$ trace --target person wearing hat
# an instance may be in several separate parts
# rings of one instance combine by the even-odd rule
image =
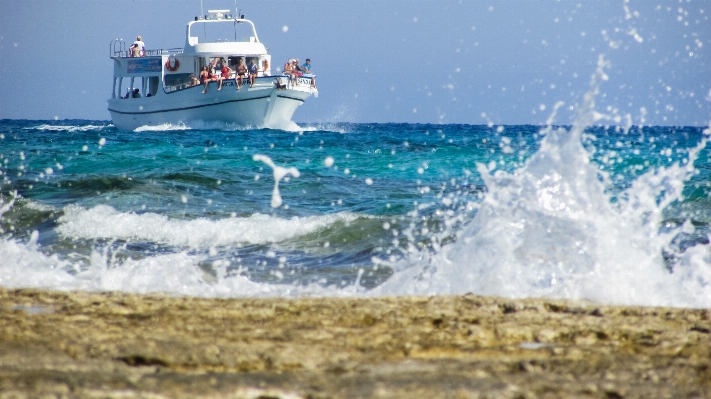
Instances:
[[[289,76],[289,81],[295,83],[293,84],[298,85],[298,75],[296,72],[294,65],[294,59],[289,59],[285,65],[284,64],[283,74],[287,76]]]
[[[132,57],[141,57],[145,55],[145,45],[143,41],[142,42],[142,38],[139,34],[139,36],[137,36],[136,41],[130,46],[129,50]]]

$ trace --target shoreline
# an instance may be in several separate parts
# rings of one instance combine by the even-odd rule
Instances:
[[[223,299],[131,294],[112,292],[64,292],[33,289],[0,289],[0,397],[200,398],[349,398],[354,397],[421,398],[700,398],[711,397],[711,310],[608,305],[548,299],[511,299],[470,295],[456,296],[357,298],[309,298]]]

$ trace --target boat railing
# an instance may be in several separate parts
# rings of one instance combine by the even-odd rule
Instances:
[[[110,58],[131,58],[132,56],[131,51],[126,48],[126,42],[122,39],[115,39],[110,42]],[[178,54],[183,54],[183,48],[168,48],[166,49],[146,49],[143,56],[158,56]]]

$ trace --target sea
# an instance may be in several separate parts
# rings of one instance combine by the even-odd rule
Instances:
[[[518,298],[537,297],[571,299],[606,304],[695,307],[711,307],[711,148],[708,128],[676,126],[603,125],[591,102],[572,125],[496,125],[368,123],[295,124],[289,129],[251,128],[216,124],[166,125],[123,131],[104,120],[0,120],[0,287],[147,293],[209,297],[328,297],[473,294]]]

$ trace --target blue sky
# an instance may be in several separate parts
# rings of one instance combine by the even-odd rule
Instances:
[[[556,122],[570,123],[601,54],[612,64],[598,100],[598,110],[613,118],[598,123],[626,123],[627,114],[634,124],[671,125],[708,125],[711,115],[711,20],[711,1],[654,1],[646,0],[582,1],[524,0],[492,1],[325,1],[238,1],[244,15],[255,22],[260,39],[269,48],[275,67],[291,57],[312,59],[321,96],[306,102],[294,115],[296,122],[363,122],[544,124],[555,102],[565,101]],[[131,40],[140,33],[149,48],[183,47],[185,24],[200,13],[200,0],[123,0],[61,1],[37,0],[0,2],[0,118],[23,119],[111,119],[105,105],[111,89],[112,62],[109,58],[109,42],[116,37]],[[204,9],[234,8],[234,0],[203,0]]]

